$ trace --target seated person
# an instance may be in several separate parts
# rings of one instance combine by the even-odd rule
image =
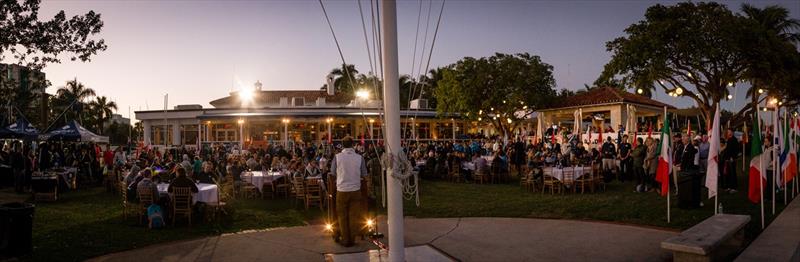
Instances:
[[[137,192],[142,192],[144,189],[149,188],[152,195],[151,198],[155,204],[159,198],[159,194],[157,184],[152,181],[152,169],[147,168],[141,172],[142,179],[139,182],[137,186]]]
[[[196,193],[198,192],[198,189],[195,183],[191,179],[186,176],[186,171],[183,167],[179,167],[177,170],[177,174],[176,178],[172,180],[168,188],[168,192],[173,192],[173,188],[176,187],[189,187],[191,188],[191,192]]]
[[[202,169],[199,173],[195,175],[195,180],[201,183],[214,184],[216,179],[218,179],[218,175],[214,172],[213,165],[209,162],[204,162],[202,165]]]

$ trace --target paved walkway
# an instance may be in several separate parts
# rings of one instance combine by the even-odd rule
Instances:
[[[675,232],[631,226],[605,223],[565,220],[510,218],[442,218],[425,219],[405,218],[406,246],[429,244],[461,261],[662,261],[670,259],[671,255],[660,250],[660,242],[676,234]],[[323,233],[323,226],[313,226],[295,227],[220,236],[175,243],[158,245],[96,258],[92,261],[140,261],[144,259],[166,261],[324,261],[324,254],[358,252],[375,248],[363,240],[350,248],[343,248],[332,241],[329,235]],[[380,224],[379,231],[386,233],[385,217]]]

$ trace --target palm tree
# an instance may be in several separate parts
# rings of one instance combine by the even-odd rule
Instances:
[[[416,82],[408,75],[403,75],[399,77],[399,90],[400,108],[409,108],[409,102],[414,98],[410,98],[412,87],[416,86]]]
[[[354,94],[356,84],[355,82],[358,78],[358,72],[355,67],[356,66],[351,64],[347,65],[343,64],[341,68],[335,68],[331,70],[330,74],[334,75],[334,86],[336,92],[342,92],[346,94]]]
[[[57,103],[61,110],[65,110],[70,107],[67,114],[72,116],[73,119],[78,118],[82,122],[82,117],[83,109],[85,105],[84,101],[88,98],[97,95],[93,89],[85,87],[83,83],[78,82],[76,78],[70,81],[67,81],[66,85],[58,89],[56,93],[58,102]]]
[[[795,31],[796,29],[800,29],[800,20],[789,18],[789,11],[784,7],[773,5],[767,6],[762,9],[760,9],[749,4],[743,4],[741,10],[747,18],[754,20],[771,33],[775,34],[782,39],[788,42],[800,43],[800,34]]]
[[[104,123],[111,119],[113,111],[117,110],[117,104],[113,101],[108,101],[107,97],[103,96],[97,96],[94,100],[89,103],[90,107],[95,114],[96,119],[97,123],[98,132],[102,134],[103,130]]]

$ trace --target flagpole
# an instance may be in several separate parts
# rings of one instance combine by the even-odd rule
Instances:
[[[772,196],[771,200],[772,204],[772,215],[775,215],[775,186],[777,179],[777,172],[781,169],[777,165],[777,143],[775,143],[775,139],[778,135],[779,129],[778,119],[777,114],[780,109],[776,104],[775,112],[773,112],[773,127],[775,131],[773,135],[773,143],[771,152],[773,169],[773,175],[772,173],[773,179],[772,188],[771,192]]]
[[[784,129],[784,135],[783,133],[784,140],[790,141],[788,136],[792,133],[789,129],[789,134],[786,134],[787,131],[791,126],[788,121],[788,117],[787,112],[789,110],[784,110],[784,123],[785,125],[783,131]],[[783,178],[782,182],[784,189],[784,205],[787,205],[787,192],[788,186],[787,188],[788,183],[787,182],[788,177],[786,171],[783,172]],[[792,146],[791,141],[788,146]],[[789,151],[789,154],[791,154],[791,151]],[[790,161],[789,164],[793,164]],[[786,156],[789,157],[791,156]]]
[[[761,221],[762,231],[765,227],[764,214],[764,206],[763,185],[763,177],[759,177],[760,207]],[[760,131],[762,122],[760,120],[759,112],[760,111],[756,110],[759,131]],[[757,161],[759,162],[759,169],[761,172],[765,172],[765,170],[763,166],[764,165],[763,161]],[[762,155],[758,156],[759,157],[763,159],[763,152]]]
[[[670,191],[669,180],[670,174],[667,174],[666,177],[667,177],[666,181],[662,181],[662,183],[667,183],[667,192],[666,196],[667,200],[667,219],[668,223],[671,223],[671,209],[670,200],[671,196]],[[673,168],[671,161],[668,161],[667,166],[668,173],[672,173],[670,169]],[[662,133],[662,139],[666,140],[670,138],[672,134],[664,134]],[[664,110],[665,120],[667,117],[667,108],[665,105]],[[673,153],[668,150],[669,154]],[[666,124],[665,122],[665,126],[666,128]],[[668,144],[668,146],[672,146],[670,145]],[[670,157],[671,159],[671,156],[667,156]],[[662,131],[663,132],[664,128]]]

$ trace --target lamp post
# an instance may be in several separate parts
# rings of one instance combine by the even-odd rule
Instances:
[[[239,126],[239,130],[240,146],[240,150],[243,150],[244,148],[244,144],[243,129],[244,119],[239,119],[237,122]]]
[[[327,120],[326,118],[327,125],[328,139],[328,143],[331,144],[332,144],[332,126],[333,118],[328,118]]]
[[[452,138],[455,143],[456,137],[456,124],[454,118],[451,118],[451,122]]]
[[[284,142],[284,146],[288,148],[289,144],[288,143],[288,125],[290,121],[288,118],[283,118],[282,121],[284,125],[284,139],[283,137]]]
[[[375,119],[370,118],[368,121],[369,123],[368,131],[369,133],[369,138],[372,140],[374,140],[374,131],[373,131]]]

